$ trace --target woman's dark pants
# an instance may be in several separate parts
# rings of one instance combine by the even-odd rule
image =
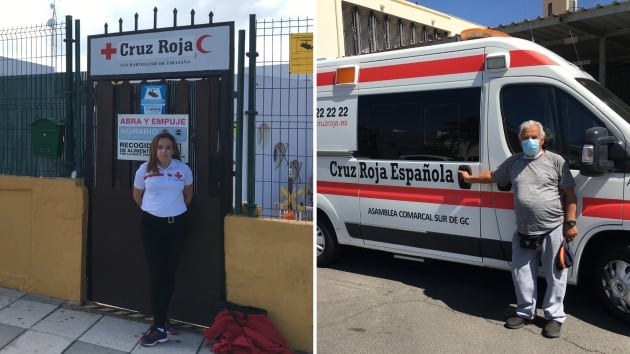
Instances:
[[[145,255],[148,267],[150,286],[150,297],[155,327],[164,328],[167,315],[175,284],[176,270],[187,233],[187,213],[171,218],[160,218],[143,211],[141,230]]]

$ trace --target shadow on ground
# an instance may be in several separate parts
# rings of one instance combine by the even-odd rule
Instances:
[[[388,253],[351,247],[343,249],[343,255],[337,263],[329,268],[401,282],[424,290],[426,296],[441,301],[454,310],[471,315],[498,321],[502,321],[514,310],[515,297],[510,273],[506,271],[449,262],[430,260],[419,262],[397,259]],[[628,326],[608,313],[591,294],[575,286],[569,285],[565,299],[565,311],[571,316],[597,327],[616,333],[628,335]],[[539,305],[546,287],[544,279],[539,278]],[[542,328],[544,320],[539,319],[534,323]]]

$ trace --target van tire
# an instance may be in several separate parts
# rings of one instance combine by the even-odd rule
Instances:
[[[316,231],[317,262],[317,266],[325,267],[334,263],[339,258],[340,252],[340,246],[337,241],[332,226],[328,220],[318,217]]]
[[[593,287],[597,297],[602,303],[614,316],[630,325],[630,243],[626,242],[620,243],[612,243],[606,247],[600,257],[596,260],[592,280]]]

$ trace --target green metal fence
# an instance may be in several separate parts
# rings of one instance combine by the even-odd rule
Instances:
[[[73,39],[73,28],[72,17],[68,16],[65,23],[41,25],[7,29],[0,29],[0,147],[0,174],[5,175],[50,177],[68,177],[80,174],[82,155],[83,107],[79,93],[85,81],[85,75],[74,75],[74,68],[78,68],[78,58],[73,58],[73,47],[78,49],[79,41]],[[79,38],[79,20],[75,24],[77,38]]]
[[[257,59],[255,91],[257,112],[254,129],[254,139],[249,138],[255,154],[256,205],[260,206],[262,217],[287,218],[287,213],[297,220],[312,220],[314,163],[313,158],[313,74],[290,72],[290,47],[291,35],[312,33],[314,28],[314,20],[310,18],[290,18],[277,20],[261,20],[256,22],[256,50],[259,55]],[[313,45],[310,41],[302,44]]]

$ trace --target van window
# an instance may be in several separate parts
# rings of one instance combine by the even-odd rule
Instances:
[[[625,120],[630,123],[630,107],[623,101],[597,82],[589,79],[579,78],[577,81],[586,88],[594,94],[605,103]]]
[[[581,158],[582,143],[585,130],[592,127],[600,127],[604,126],[598,118],[582,104],[565,91],[550,85],[510,85],[504,87],[501,92],[501,108],[504,127],[509,147],[513,153],[521,151],[520,143],[518,135],[518,129],[521,123],[527,120],[536,120],[542,123],[545,129],[546,138],[544,148],[564,156],[572,169],[579,169],[578,164]]]
[[[369,95],[360,95],[358,101],[358,147],[357,156],[375,159],[404,160],[478,161],[480,106],[481,88],[471,88],[415,92]]]

